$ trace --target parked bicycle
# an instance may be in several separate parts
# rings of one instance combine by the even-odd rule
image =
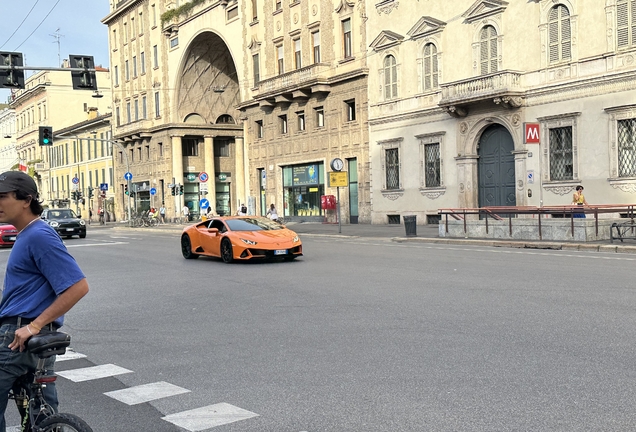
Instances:
[[[22,420],[20,427],[20,432],[93,432],[90,426],[80,418],[72,414],[58,413],[48,404],[43,395],[43,390],[47,384],[56,381],[57,375],[48,375],[45,366],[46,359],[54,355],[60,355],[65,353],[66,349],[70,344],[70,335],[62,332],[52,332],[33,336],[28,340],[26,348],[38,357],[38,360],[35,371],[27,373],[16,380],[8,397],[14,399]]]

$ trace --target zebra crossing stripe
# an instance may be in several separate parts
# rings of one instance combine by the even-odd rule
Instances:
[[[206,430],[215,427],[259,416],[258,414],[245,410],[227,403],[220,403],[187,411],[176,413],[161,418],[190,432],[194,432]]]
[[[177,395],[190,392],[191,391],[163,381],[128,388],[104,393],[106,395],[128,405],[134,405],[144,403],[158,399]]]
[[[81,382],[124,374],[128,373],[132,373],[132,371],[112,364],[106,364],[104,365],[56,372],[56,374],[74,382]]]
[[[72,348],[67,348],[65,354],[56,356],[56,362],[71,360],[83,358],[86,358],[87,356],[83,354],[75,352]]]

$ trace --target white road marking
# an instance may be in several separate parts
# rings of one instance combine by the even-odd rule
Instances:
[[[87,356],[83,354],[75,352],[72,348],[67,348],[66,353],[63,355],[58,355],[56,358],[56,362],[71,360],[83,358],[86,358]]]
[[[163,417],[162,419],[174,424],[191,432],[202,431],[215,427],[259,416],[258,414],[245,410],[227,403],[220,403],[187,411],[180,412]]]
[[[98,246],[106,246],[119,245],[123,245],[130,244],[127,242],[122,242],[102,243],[93,243],[73,244],[68,244],[65,242],[66,247],[69,248],[81,247]]]
[[[98,379],[128,373],[133,373],[130,370],[111,364],[97,366],[77,369],[58,372],[55,373],[74,382],[80,382]]]
[[[134,405],[144,403],[158,399],[177,395],[190,392],[191,391],[163,381],[162,381],[128,388],[104,393],[106,395],[128,405]]]

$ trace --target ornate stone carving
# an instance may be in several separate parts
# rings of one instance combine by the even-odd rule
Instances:
[[[521,123],[521,116],[517,113],[516,113],[512,116],[511,121],[512,125],[516,127],[519,127]]]
[[[312,7],[312,15],[315,16],[317,15],[317,7],[318,6],[314,5]]]
[[[389,14],[394,10],[392,9],[397,9],[399,5],[399,1],[395,0],[385,0],[375,5],[376,9],[380,15],[383,13]]]
[[[460,193],[464,193],[465,191],[465,187],[464,183],[460,183],[459,186],[459,191]]]
[[[636,193],[636,183],[619,183],[615,184],[611,184],[614,189],[618,189],[624,192],[631,193]]]
[[[459,118],[468,116],[468,111],[466,108],[453,105],[446,107],[442,107],[444,110],[446,112],[451,116],[455,118]]]
[[[420,189],[420,191],[421,195],[430,199],[436,199],[445,194],[445,188],[437,188],[433,189]]]
[[[384,197],[390,200],[394,201],[403,196],[403,192],[382,192],[383,197]]]
[[[574,191],[575,190],[575,186],[573,185],[571,186],[544,186],[544,189],[554,193],[561,196],[565,195]]]
[[[494,103],[502,106],[509,109],[521,107],[523,103],[523,98],[518,96],[505,96],[503,97],[497,97],[493,99]]]
[[[469,127],[467,122],[461,122],[459,126],[459,128],[460,134],[465,135],[467,132],[469,128]]]

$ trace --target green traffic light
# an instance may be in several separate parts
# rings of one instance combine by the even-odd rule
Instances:
[[[43,143],[46,144],[50,143],[49,142],[49,140],[45,138],[44,140],[43,138]]]

